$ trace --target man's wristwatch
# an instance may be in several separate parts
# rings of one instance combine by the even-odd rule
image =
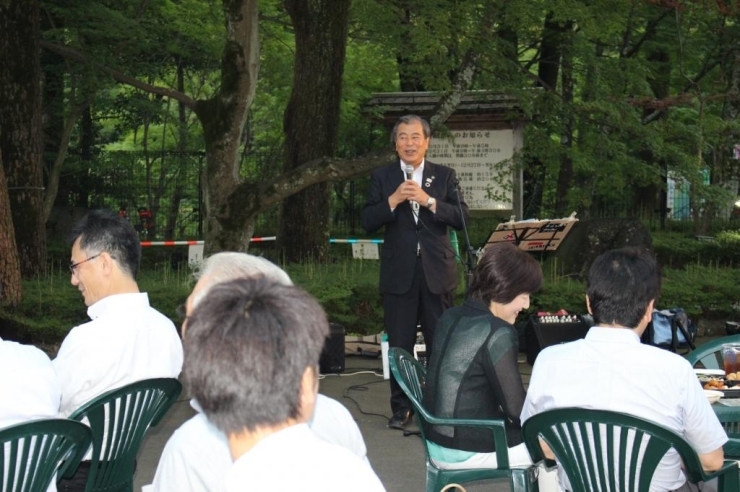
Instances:
[[[426,207],[431,209],[434,204],[436,203],[436,199],[433,197],[429,197],[427,203],[426,202]]]

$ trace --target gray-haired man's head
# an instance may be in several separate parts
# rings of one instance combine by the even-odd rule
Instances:
[[[293,285],[291,280],[285,271],[268,260],[247,253],[233,252],[220,252],[206,258],[200,268],[195,274],[197,282],[186,303],[186,314],[189,316],[202,299],[206,296],[213,286],[217,284],[234,280],[262,276],[275,282],[288,286]]]

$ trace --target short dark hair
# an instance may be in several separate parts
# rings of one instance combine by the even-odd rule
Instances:
[[[538,291],[542,285],[543,275],[539,263],[528,253],[509,243],[502,242],[489,245],[485,249],[475,268],[468,296],[482,300],[488,306],[492,301],[503,304],[511,302],[520,294],[528,294]]]
[[[392,130],[391,135],[391,143],[395,144],[397,135],[397,131],[400,124],[404,124],[421,123],[425,139],[429,138],[431,134],[431,128],[428,122],[424,119],[419,116],[413,114],[409,114],[400,117],[395,124]]]
[[[645,250],[634,248],[623,248],[606,252],[596,258],[589,271],[587,286],[587,293],[594,320],[597,324],[616,325],[632,328],[636,328],[645,313],[649,303],[659,297],[661,286],[661,275],[659,266],[653,257]]]
[[[91,255],[107,252],[117,262],[121,269],[135,279],[139,271],[141,256],[141,245],[139,235],[130,222],[113,211],[105,210],[93,210],[75,224],[68,239],[71,247],[79,237],[80,241],[80,248]]]
[[[261,275],[222,283],[215,285],[192,312],[184,339],[184,377],[190,392],[200,405],[208,418],[217,428],[228,434],[241,432],[245,429],[251,431],[262,426],[273,426],[299,416],[301,381],[306,368],[316,368],[329,327],[325,313],[315,299],[298,287],[282,285]]]

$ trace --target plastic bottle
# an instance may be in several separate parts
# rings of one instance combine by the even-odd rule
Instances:
[[[389,349],[388,336],[385,332],[381,336],[381,349],[382,357],[383,375],[384,379],[388,380],[390,376],[389,363],[388,353]]]

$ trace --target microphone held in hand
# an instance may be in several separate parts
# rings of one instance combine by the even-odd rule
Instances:
[[[406,176],[406,180],[413,180],[413,176],[414,168],[410,165],[406,165],[404,169]],[[418,221],[419,205],[416,201],[410,200],[410,202],[415,219]]]
[[[406,175],[406,179],[408,180],[412,180],[413,179],[413,175],[414,169],[411,165],[407,165],[404,170]]]

